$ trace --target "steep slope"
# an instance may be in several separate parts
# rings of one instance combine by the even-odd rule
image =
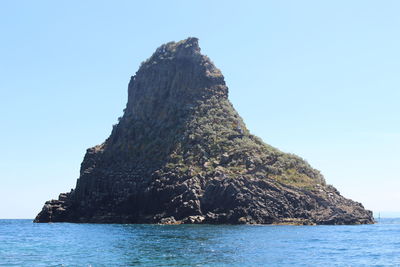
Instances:
[[[159,47],[153,55],[143,63],[128,85],[128,102],[123,115],[114,127],[110,136],[103,144],[88,149],[81,166],[80,176],[73,191],[60,195],[59,199],[48,201],[36,218],[35,222],[175,223],[255,223],[348,224],[373,223],[372,213],[364,209],[361,204],[342,197],[336,189],[326,184],[321,174],[302,159],[294,155],[284,153],[264,143],[258,138],[250,134],[242,120],[228,100],[228,90],[222,74],[206,56],[202,55],[196,38],[189,38],[179,42],[170,42]]]

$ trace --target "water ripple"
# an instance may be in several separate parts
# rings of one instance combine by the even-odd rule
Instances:
[[[149,225],[133,225],[71,224],[67,223],[49,224],[34,224],[29,220],[0,220],[0,266],[400,266],[400,221],[391,219],[375,225],[349,226],[243,226],[185,225],[171,226]]]

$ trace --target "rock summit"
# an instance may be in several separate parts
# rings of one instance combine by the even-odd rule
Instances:
[[[129,82],[127,104],[123,114],[104,143],[88,149],[81,165],[80,176],[73,191],[60,194],[58,199],[47,201],[42,210],[35,218],[35,222],[120,223],[149,223],[172,224],[188,223],[213,224],[365,224],[374,222],[372,214],[359,203],[345,198],[331,185],[327,185],[322,175],[300,157],[285,153],[265,143],[259,138],[251,134],[228,99],[228,90],[221,72],[207,56],[201,54],[197,38],[189,38],[182,41],[167,43],[158,48],[152,56],[141,64],[139,69]]]

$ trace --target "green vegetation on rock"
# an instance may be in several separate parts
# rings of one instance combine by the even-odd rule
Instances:
[[[373,223],[372,213],[364,209],[361,204],[344,198],[331,186],[327,186],[322,175],[300,157],[280,151],[250,133],[228,99],[228,90],[222,74],[206,56],[202,55],[196,37],[177,42],[171,42],[161,46],[148,60],[144,61],[136,74],[132,77],[128,87],[128,102],[123,115],[113,129],[109,138],[101,145],[88,149],[81,166],[81,174],[75,189],[69,193],[60,195],[60,199],[47,202],[35,221],[39,222],[54,221],[140,223],[266,223],[341,224]]]

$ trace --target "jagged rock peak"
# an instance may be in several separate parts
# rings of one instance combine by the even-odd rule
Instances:
[[[164,44],[143,64],[132,78],[128,87],[128,102],[123,116],[113,128],[111,135],[103,144],[88,149],[81,166],[81,172],[74,191],[60,195],[59,199],[48,201],[36,218],[36,222],[158,223],[167,224],[183,223],[266,224],[276,223],[313,224],[350,224],[373,223],[372,212],[365,210],[361,204],[345,198],[332,186],[327,185],[322,175],[300,157],[280,151],[250,133],[243,121],[228,99],[228,89],[221,73],[207,57],[201,54],[197,38],[189,38],[183,41]]]
[[[182,40],[178,42],[169,42],[160,46],[161,47],[157,48],[155,52],[150,59],[151,60],[167,58],[174,57],[174,58],[178,57],[197,57],[201,56],[200,52],[201,50],[199,46],[198,39],[198,38],[193,37],[189,37],[188,39]]]
[[[221,72],[213,63],[209,58],[201,53],[201,49],[199,46],[199,42],[198,38],[192,37],[176,42],[172,41],[162,45],[156,49],[152,56],[143,62],[142,63],[140,68],[137,73],[144,69],[150,68],[155,65],[165,62],[184,60],[192,62],[192,64],[197,64],[203,66],[206,72],[204,74],[211,77],[223,77]]]
[[[128,101],[126,111],[129,114],[144,119],[153,119],[159,115],[154,109],[165,112],[168,109],[182,109],[188,106],[193,106],[197,102],[214,96],[220,98],[228,98],[228,90],[221,72],[207,56],[201,54],[197,38],[192,37],[178,42],[169,42],[159,47],[151,57],[142,63],[139,69],[131,79],[128,88]]]

